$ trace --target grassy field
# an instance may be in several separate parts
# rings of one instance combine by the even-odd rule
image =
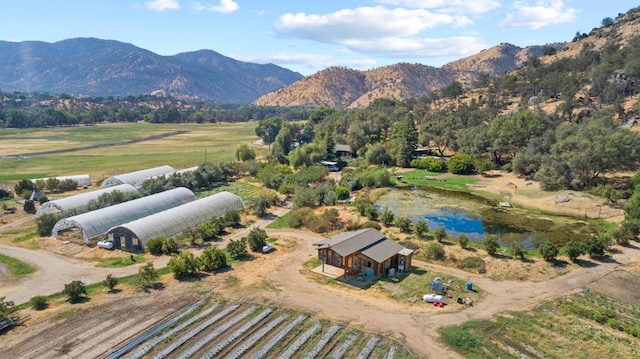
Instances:
[[[605,358],[609,357],[628,358],[640,358],[640,309],[634,304],[595,292],[584,292],[546,302],[529,312],[512,312],[489,321],[472,321],[456,326],[442,328],[439,332],[445,343],[466,358],[509,358],[532,357],[567,358]]]
[[[234,160],[235,150],[241,144],[254,142],[260,139],[255,134],[256,123],[241,123],[233,124],[221,123],[214,124],[112,124],[44,129],[0,130],[0,157],[0,183],[28,178],[82,174],[90,174],[94,182],[114,175],[164,165],[169,165],[177,169],[187,168],[198,165],[205,161],[212,162]],[[186,133],[154,140],[117,146],[111,146],[57,154],[14,157],[14,154],[76,148],[86,146],[110,144],[122,141],[169,133],[175,131],[190,131]],[[266,153],[266,148],[255,148],[258,154]]]
[[[26,263],[14,258],[0,254],[0,263],[6,266],[10,275],[15,277],[19,277],[28,275],[35,272],[36,270],[35,268]]]
[[[424,170],[413,170],[403,173],[402,184],[441,188],[446,189],[460,191],[468,191],[467,185],[475,183],[475,179],[464,176],[458,176],[446,177],[441,173],[431,172]],[[438,180],[430,179],[426,179],[426,176],[437,178],[443,175],[443,178]]]

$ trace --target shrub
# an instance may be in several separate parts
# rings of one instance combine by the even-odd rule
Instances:
[[[163,253],[163,248],[165,240],[165,238],[161,237],[157,237],[159,238],[154,238],[149,240],[146,244],[145,248],[147,252],[152,254],[155,255],[159,255]]]
[[[575,240],[570,240],[565,246],[564,250],[567,255],[571,261],[575,262],[580,255],[584,254],[584,249],[582,245],[578,242]]]
[[[604,236],[591,236],[584,242],[584,250],[590,257],[595,258],[604,256],[606,250],[609,242],[609,238]]]
[[[112,292],[115,287],[116,287],[118,283],[118,279],[113,276],[112,274],[108,274],[104,280],[102,282],[103,286],[108,289],[109,292]]]
[[[13,301],[7,301],[5,296],[1,296],[3,297],[0,297],[0,320],[2,320],[8,317],[12,313],[16,310],[15,305]]]
[[[139,268],[137,277],[134,283],[139,287],[146,289],[150,285],[156,282],[159,278],[159,274],[154,267],[153,262],[148,262],[143,266]]]
[[[349,188],[348,190],[345,186],[340,186],[335,189],[335,190],[338,200],[345,200],[349,198],[350,196]]]
[[[234,259],[238,259],[246,255],[247,254],[246,243],[244,238],[242,239],[237,241],[231,240],[229,242],[226,248],[226,249],[230,256]]]
[[[356,210],[360,215],[365,216],[369,219],[372,220],[377,220],[379,216],[379,214],[375,207],[372,203],[364,201],[359,201],[355,203],[356,209]]]
[[[270,208],[271,204],[267,197],[265,196],[261,196],[257,198],[256,198],[251,205],[252,210],[254,214],[258,217],[263,217],[266,213],[267,209]]]
[[[48,298],[45,296],[39,295],[31,298],[30,301],[31,307],[35,310],[42,310],[47,308],[48,304]]]
[[[85,284],[81,281],[76,280],[66,284],[64,286],[63,294],[68,297],[68,299],[71,303],[75,303],[80,300],[83,296],[87,294],[86,288]]]
[[[514,258],[518,258],[523,259],[526,257],[526,253],[523,247],[519,243],[513,242],[509,248],[510,255]]]
[[[35,219],[37,230],[38,235],[42,237],[50,236],[55,225],[62,217],[60,214],[54,213],[45,213]]]
[[[315,215],[312,209],[307,207],[302,207],[304,208],[300,208],[292,210],[289,219],[289,226],[293,228],[299,228],[304,226],[311,221],[311,218]]]
[[[430,242],[426,245],[425,252],[425,257],[428,259],[433,260],[437,260],[441,261],[445,259],[445,254],[444,247],[440,243],[434,242]]]
[[[381,225],[377,222],[369,220],[361,224],[358,229],[371,228],[373,228],[377,230],[381,230]]]
[[[483,245],[488,254],[493,255],[496,253],[500,246],[499,246],[496,235],[489,235],[485,236],[482,242]]]
[[[466,248],[469,242],[469,240],[467,236],[463,233],[464,234],[460,234],[458,238],[459,245],[463,248]]]
[[[226,257],[223,251],[216,247],[209,247],[203,251],[200,257],[199,261],[201,265],[203,270],[208,271],[213,271],[227,266],[227,262]]]
[[[167,255],[172,255],[170,254],[178,253],[179,249],[179,245],[175,239],[174,238],[171,238],[164,240],[162,246],[162,252]]]
[[[461,269],[467,271],[475,271],[481,274],[486,273],[486,266],[485,262],[482,258],[475,256],[469,256],[458,262],[457,266]]]
[[[175,279],[180,280],[185,278],[197,276],[200,266],[198,259],[194,254],[188,251],[185,251],[179,254],[174,254],[167,264],[167,266],[173,273]]]
[[[414,232],[418,238],[423,238],[424,236],[429,230],[427,222],[423,220],[419,220],[419,221],[415,223],[413,228]]]
[[[447,234],[445,229],[444,227],[440,227],[434,232],[434,236],[437,241],[441,243],[443,241],[447,238]]]
[[[71,179],[66,179],[62,181],[58,184],[58,189],[63,192],[76,190],[78,185],[77,182],[76,182]]]
[[[559,250],[556,245],[549,241],[543,241],[539,247],[539,251],[542,257],[545,261],[554,261],[559,253]]]
[[[36,212],[35,203],[33,200],[27,200],[24,202],[23,209],[26,213],[33,214]]]
[[[382,223],[386,226],[390,226],[393,223],[395,215],[394,214],[387,206],[385,206],[382,211],[380,215],[380,219]]]
[[[395,219],[394,223],[401,231],[406,233],[410,231],[411,227],[411,220],[407,217],[399,217]]]
[[[222,219],[223,225],[226,227],[236,227],[240,225],[241,219],[241,212],[237,210],[230,210],[226,212],[225,213]]]
[[[426,157],[428,158],[415,159],[410,162],[411,166],[415,168],[422,169],[432,172],[444,172],[447,170],[447,166],[445,162],[441,159]]]
[[[468,154],[463,153],[459,153],[451,157],[447,165],[449,172],[456,174],[470,174],[474,169],[474,161],[472,156]]]
[[[260,252],[266,244],[266,240],[267,236],[266,232],[263,229],[255,227],[257,228],[252,229],[246,238],[246,240],[251,250],[255,252]]]

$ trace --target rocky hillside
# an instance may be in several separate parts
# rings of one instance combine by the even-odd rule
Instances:
[[[253,104],[269,106],[323,106],[343,108],[359,108],[364,107],[377,98],[383,97],[401,100],[426,96],[431,92],[445,87],[454,81],[458,81],[467,89],[473,87],[480,78],[490,79],[507,73],[522,65],[530,55],[542,56],[543,46],[535,46],[522,48],[509,44],[501,44],[474,55],[449,63],[439,68],[417,64],[402,63],[378,68],[366,71],[360,71],[343,68],[330,68],[316,73],[290,85],[267,94],[257,99]],[[564,44],[552,44],[555,49],[563,48]]]
[[[238,61],[209,50],[183,53],[172,56],[162,56],[133,45],[116,41],[91,38],[77,38],[50,43],[32,41],[18,42],[0,41],[0,89],[7,91],[62,93],[78,96],[119,96],[153,94],[165,94],[182,100],[209,101],[220,103],[249,103],[263,94],[294,82],[302,78],[301,74],[271,64],[263,65]]]

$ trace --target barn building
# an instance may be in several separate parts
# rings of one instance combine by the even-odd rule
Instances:
[[[75,228],[79,229],[82,233],[83,242],[87,244],[89,239],[103,234],[112,227],[184,204],[196,200],[194,193],[186,188],[180,187],[115,205],[84,213],[59,220],[54,226],[52,232],[52,237],[57,239],[60,233]]]
[[[113,243],[113,248],[131,251],[142,251],[149,240],[160,237],[169,238],[180,235],[187,229],[193,229],[211,219],[222,217],[227,211],[244,209],[244,205],[240,197],[229,192],[221,192],[216,194],[129,222],[118,225],[108,230],[102,241],[109,241]]]
[[[318,251],[318,258],[325,263],[344,269],[346,273],[360,273],[371,276],[383,276],[395,271],[408,271],[411,267],[412,256],[414,251],[406,248],[386,238],[384,234],[373,228],[369,228],[356,231],[343,232],[314,244]]]

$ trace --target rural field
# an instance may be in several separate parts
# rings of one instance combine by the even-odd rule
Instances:
[[[152,261],[158,269],[166,266],[168,256],[139,255],[63,243],[36,236],[33,218],[21,212],[4,218],[0,226],[0,296],[22,290],[21,314],[30,316],[24,323],[0,335],[0,351],[12,357],[64,358],[123,357],[149,358],[216,357],[249,358],[272,357],[419,358],[463,358],[582,357],[640,357],[640,291],[640,271],[637,242],[625,247],[616,246],[602,260],[583,259],[576,263],[562,261],[548,263],[534,257],[519,261],[503,255],[492,257],[475,248],[463,250],[445,241],[446,253],[461,258],[468,252],[487,263],[487,273],[466,271],[443,262],[430,262],[419,256],[411,272],[401,276],[398,282],[384,278],[370,286],[358,287],[311,271],[320,264],[313,243],[325,238],[318,234],[269,224],[288,213],[288,208],[271,209],[272,215],[262,219],[244,214],[242,227],[230,231],[212,245],[221,247],[246,235],[254,227],[265,228],[276,249],[270,254],[253,254],[249,260],[233,264],[229,270],[207,274],[194,281],[176,281],[165,269],[160,288],[142,291],[126,281],[113,293],[107,293],[99,283],[110,272],[121,278],[136,274],[143,261]],[[112,175],[166,164],[178,169],[199,165],[206,160],[211,162],[233,160],[236,147],[250,143],[262,155],[268,148],[256,144],[255,123],[234,124],[180,125],[122,124],[0,132],[0,182],[10,187],[18,179],[90,173],[94,182]],[[599,204],[598,200],[578,193],[564,208],[551,202],[554,196],[505,173],[493,178],[474,178],[474,189],[494,195],[517,185],[521,189],[510,198],[522,207],[578,215]],[[52,296],[49,307],[40,312],[30,308],[27,299],[46,287],[49,294],[61,290],[62,284],[76,278],[92,284],[88,300],[71,306],[60,294]],[[421,301],[429,283],[436,275],[454,282],[453,297],[443,309]],[[258,196],[264,189],[256,182],[235,181],[206,193],[228,190],[247,200]],[[17,266],[5,257],[15,257],[30,265],[17,275],[7,269]],[[335,206],[343,218],[358,218],[347,204]],[[457,304],[454,297],[467,296],[474,300],[471,306]],[[467,178],[452,178],[455,186],[463,186]],[[463,289],[466,281],[474,282],[474,292]],[[55,154],[25,154],[65,149]],[[117,144],[156,136],[152,140]],[[88,145],[101,147],[70,151]],[[388,234],[402,237],[395,229]]]
[[[235,150],[242,143],[252,143],[259,140],[255,133],[256,123],[248,123],[231,124],[224,123],[208,124],[181,124],[177,125],[157,124],[102,124],[95,126],[62,127],[46,129],[0,130],[0,183],[22,179],[81,174],[90,174],[93,183],[114,175],[158,166],[167,165],[180,169],[196,166],[206,161],[213,162],[234,160]],[[167,137],[119,145],[122,141],[132,141],[167,134]],[[39,155],[29,155],[35,152],[59,151],[69,152]],[[258,154],[266,152],[266,148],[255,147]],[[70,151],[78,148],[87,148],[77,151]]]

